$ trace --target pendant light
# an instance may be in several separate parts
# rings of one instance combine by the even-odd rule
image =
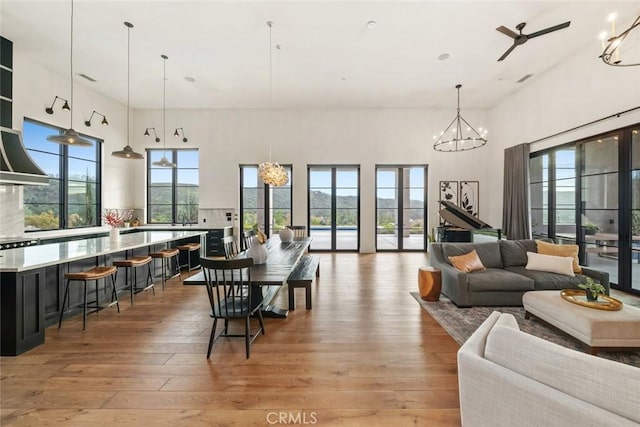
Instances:
[[[433,147],[435,151],[450,152],[465,151],[470,150],[484,146],[487,142],[486,136],[487,130],[479,127],[479,132],[474,129],[460,114],[460,88],[463,86],[459,83],[456,87],[458,95],[457,108],[457,114],[453,121],[448,126],[445,131],[441,132],[439,136],[435,135],[434,138],[435,142]]]
[[[152,163],[153,166],[166,167],[176,167],[176,165],[168,160],[166,156],[166,61],[168,58],[165,54],[161,55],[164,62],[163,77],[163,151],[164,149],[163,156],[160,161],[156,161]]]
[[[271,162],[271,147],[269,153],[269,161],[259,164],[258,174],[261,180],[265,183],[274,186],[285,186],[289,181],[289,177],[285,168],[276,162]],[[272,98],[272,28],[274,24],[271,20],[266,23],[269,28],[269,97],[270,103]]]
[[[73,128],[73,111],[71,114],[70,127],[61,134],[51,135],[46,138],[48,141],[60,144],[87,147],[93,146],[92,142],[81,137]],[[71,14],[70,37],[71,42],[70,47],[70,75],[71,91],[70,102],[72,108],[73,106],[74,98],[73,69],[73,25],[74,9],[73,0],[71,0]]]
[[[130,32],[134,25],[128,22],[124,22],[124,24],[127,28],[127,145],[121,150],[112,152],[111,155],[115,157],[127,159],[144,159],[143,155],[134,151],[130,145]]]

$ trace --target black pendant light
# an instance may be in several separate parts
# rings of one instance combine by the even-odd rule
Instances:
[[[161,57],[164,61],[163,82],[163,150],[164,148],[163,156],[160,161],[156,161],[152,163],[153,166],[166,167],[176,167],[176,165],[168,160],[166,156],[166,60],[169,58],[165,55],[161,55]]]
[[[51,135],[46,138],[49,141],[60,144],[87,147],[93,146],[92,142],[81,137],[73,128],[73,111],[71,115],[70,127],[61,134]],[[74,88],[73,77],[73,19],[74,13],[73,0],[71,0],[71,15],[70,38],[71,42],[70,51],[70,73],[71,93],[70,102],[72,108],[73,106],[74,97],[73,92]]]
[[[124,22],[124,24],[127,28],[127,89],[127,145],[121,150],[112,152],[111,155],[115,157],[127,159],[144,159],[143,155],[134,151],[130,145],[130,122],[129,124],[130,116],[130,31],[133,26],[134,25],[128,22]]]

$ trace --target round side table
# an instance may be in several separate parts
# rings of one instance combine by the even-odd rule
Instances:
[[[426,301],[438,301],[440,296],[441,288],[441,270],[431,267],[420,267],[418,273],[419,292],[422,299]]]

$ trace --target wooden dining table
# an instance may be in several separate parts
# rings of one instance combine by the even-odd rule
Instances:
[[[276,307],[270,303],[284,284],[302,256],[307,250],[311,242],[311,237],[297,238],[290,242],[282,242],[278,236],[272,236],[265,244],[267,251],[267,261],[263,264],[254,264],[251,268],[251,283],[256,286],[255,290],[258,291],[259,301],[264,301],[265,305],[262,311],[263,317],[278,318],[286,318],[289,310]],[[206,285],[204,273],[201,271],[183,280],[184,285]],[[238,254],[235,258],[246,258],[246,250]]]

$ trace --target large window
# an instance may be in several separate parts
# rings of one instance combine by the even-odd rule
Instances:
[[[579,245],[581,264],[608,272],[612,285],[627,290],[640,291],[640,190],[640,153],[638,145],[638,124],[533,154],[530,160],[530,195],[533,238],[550,237],[559,242],[575,243]]]
[[[258,165],[240,165],[240,196],[241,204],[240,208],[241,226],[241,231],[250,230],[258,226],[268,235],[276,233],[281,229],[292,224],[292,169],[290,165],[283,165],[290,177],[288,184],[284,186],[276,187],[266,184],[258,177]]]
[[[359,215],[360,201],[359,193],[360,181],[360,171],[358,166],[308,166],[308,217],[309,233],[312,240],[310,250],[351,251],[357,251],[359,247],[360,219]]]
[[[147,222],[161,224],[197,224],[198,220],[199,196],[199,154],[197,149],[183,149],[153,150],[149,149],[147,157]],[[160,161],[164,155],[177,167],[165,167],[152,165],[155,162]]]
[[[102,141],[85,135],[81,135],[93,143],[93,147],[80,147],[57,144],[46,140],[49,135],[61,134],[64,130],[56,127],[31,120],[25,119],[23,126],[23,135],[24,143],[30,155],[49,177],[49,186],[25,186],[24,191],[25,230],[48,230],[96,226],[100,224],[100,184],[101,168],[100,159]]]
[[[426,192],[427,166],[376,166],[376,247],[378,251],[389,250],[405,251],[410,250],[425,250],[427,243],[425,231],[426,205]]]

